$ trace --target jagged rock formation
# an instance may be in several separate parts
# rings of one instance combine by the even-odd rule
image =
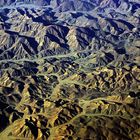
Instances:
[[[139,0],[55,0],[26,0],[22,1],[18,0],[0,0],[0,85],[0,139],[10,140],[9,139],[68,140],[84,140],[88,139],[93,140],[139,140],[140,138],[140,83],[140,17],[140,4]]]

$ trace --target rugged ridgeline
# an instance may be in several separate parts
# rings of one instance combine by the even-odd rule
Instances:
[[[140,134],[140,64],[140,4],[139,0],[39,0],[0,0],[0,93],[0,139],[8,140],[13,139],[18,140],[22,139],[55,140],[140,140]]]

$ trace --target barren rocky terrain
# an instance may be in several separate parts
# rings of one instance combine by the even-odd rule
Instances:
[[[140,140],[140,0],[38,0],[0,0],[0,140]]]

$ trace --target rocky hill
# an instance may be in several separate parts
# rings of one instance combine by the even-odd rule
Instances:
[[[140,4],[139,0],[39,0],[1,0],[0,3],[0,139],[10,140],[12,139],[17,140],[23,139],[34,140],[140,140],[140,64]]]

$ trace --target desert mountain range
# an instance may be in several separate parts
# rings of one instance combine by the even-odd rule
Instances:
[[[92,140],[140,140],[140,0],[0,0],[0,140]]]

